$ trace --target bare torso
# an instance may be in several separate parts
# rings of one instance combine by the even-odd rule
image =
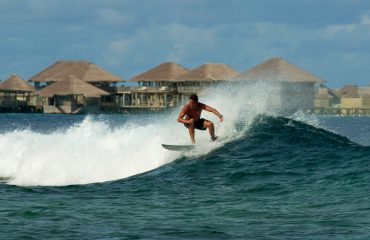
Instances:
[[[187,104],[186,104],[184,108],[186,116],[186,120],[192,119],[193,117],[194,121],[196,121],[200,119],[201,113],[204,108],[205,105],[201,103],[198,104],[197,107],[193,108],[193,106],[189,103]]]

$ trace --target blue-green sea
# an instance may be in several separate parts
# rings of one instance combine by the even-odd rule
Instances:
[[[162,143],[190,143],[186,128],[176,122],[177,114],[129,115],[75,115],[1,114],[0,122],[0,239],[285,239],[370,239],[370,117],[300,117],[263,114],[256,114],[247,121],[242,121],[238,116],[233,119],[225,114],[225,122],[221,124],[209,115],[216,125],[216,130],[221,140],[214,143],[209,140],[208,132],[196,132],[198,150],[194,152],[169,152],[161,147]]]

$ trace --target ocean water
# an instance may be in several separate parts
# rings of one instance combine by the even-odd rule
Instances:
[[[218,109],[225,116],[225,122],[221,124],[212,114],[204,113],[205,117],[215,122],[220,141],[211,143],[207,132],[196,131],[197,148],[195,152],[180,153],[167,151],[161,147],[161,143],[189,144],[190,140],[186,129],[176,122],[177,112],[163,114],[141,115],[68,115],[2,114],[0,120],[0,239],[370,239],[370,117],[326,117],[306,116],[300,113],[285,116],[279,115],[267,110],[266,99],[268,88],[259,86],[245,89],[215,89],[212,94],[201,96],[201,100]]]

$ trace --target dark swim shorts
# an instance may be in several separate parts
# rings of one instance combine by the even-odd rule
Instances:
[[[194,122],[194,128],[197,129],[202,130],[206,130],[206,128],[204,128],[204,123],[205,119],[203,118],[200,119]],[[185,123],[184,125],[188,128],[189,126],[190,125]]]

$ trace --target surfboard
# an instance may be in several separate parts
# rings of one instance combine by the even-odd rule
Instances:
[[[187,151],[195,149],[195,145],[176,145],[162,144],[162,147],[168,150],[173,151]]]

